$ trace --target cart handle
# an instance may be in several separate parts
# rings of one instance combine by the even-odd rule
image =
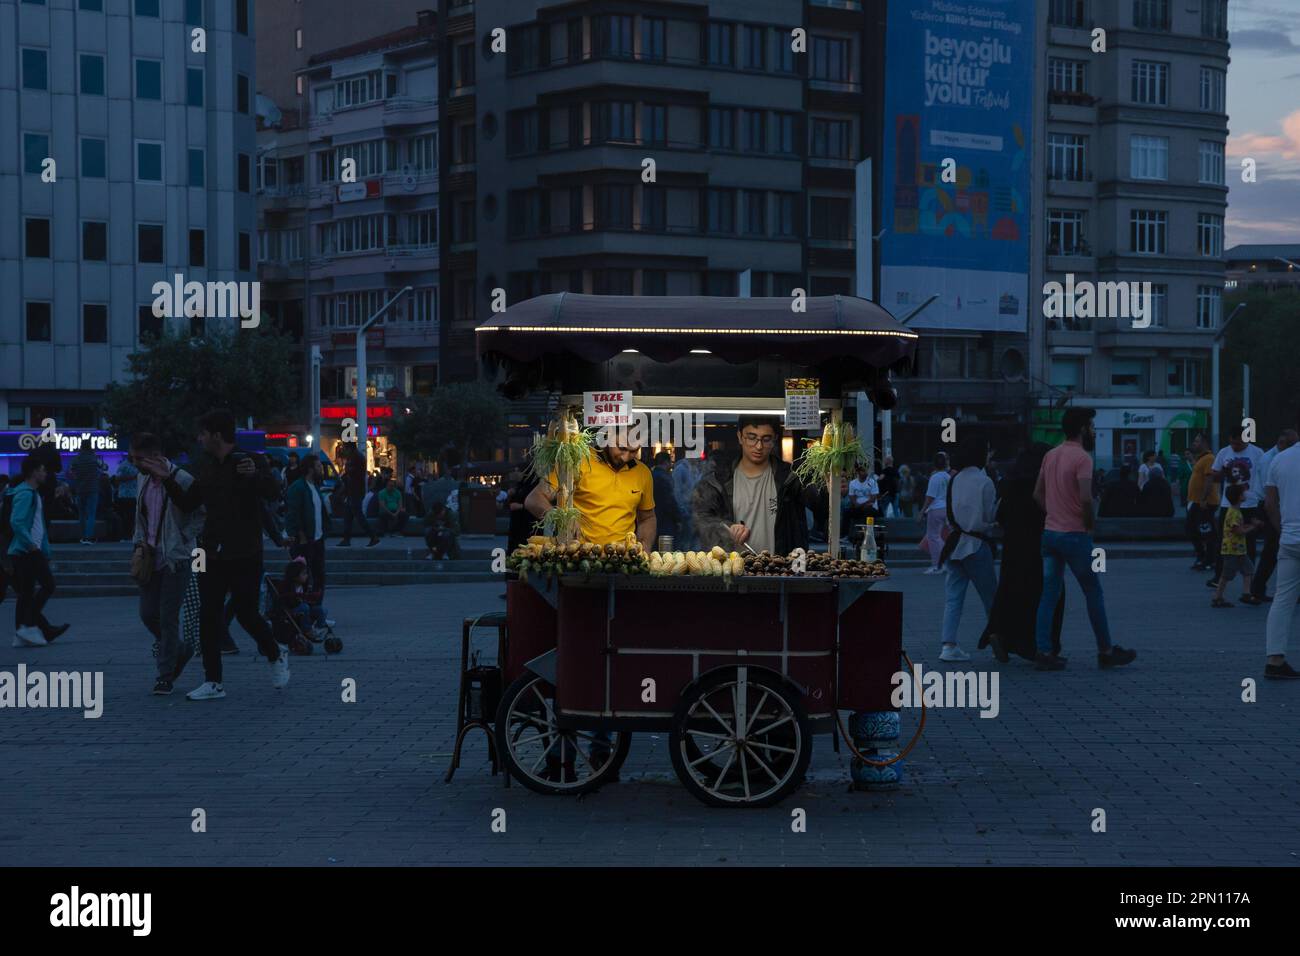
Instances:
[[[884,761],[873,760],[866,757],[856,749],[851,738],[848,733],[838,709],[835,711],[837,724],[848,748],[852,754],[865,764],[878,767],[888,766],[902,759],[912,750],[921,737],[926,721],[926,707],[922,696],[921,701],[921,716],[917,730],[905,748],[892,758]],[[907,665],[909,674],[913,673],[913,665],[906,652],[899,650]]]

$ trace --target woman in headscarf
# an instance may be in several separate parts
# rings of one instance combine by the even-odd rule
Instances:
[[[1004,531],[1003,554],[997,591],[987,625],[978,645],[981,649],[991,644],[999,661],[1006,662],[1013,653],[1032,661],[1036,656],[1035,633],[1036,614],[1042,589],[1042,560],[1040,548],[1045,516],[1032,496],[1044,455],[1051,449],[1046,443],[1036,442],[1021,454],[1011,472],[1000,482],[997,521]],[[1064,606],[1064,588],[1054,613],[1052,641],[1054,652],[1059,652]]]

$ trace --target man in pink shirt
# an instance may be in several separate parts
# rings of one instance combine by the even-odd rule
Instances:
[[[1066,659],[1052,652],[1052,629],[1053,617],[1064,582],[1064,570],[1067,564],[1084,592],[1090,621],[1097,643],[1099,664],[1103,669],[1127,664],[1136,658],[1137,652],[1112,645],[1100,579],[1092,567],[1093,500],[1091,492],[1093,461],[1090,453],[1095,447],[1094,409],[1070,407],[1064,414],[1062,424],[1065,441],[1044,456],[1034,495],[1036,502],[1047,513],[1041,548],[1043,559],[1043,586],[1036,618],[1036,667],[1041,670],[1060,670],[1066,666]]]

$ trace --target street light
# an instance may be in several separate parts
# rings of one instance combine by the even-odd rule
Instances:
[[[1221,341],[1230,323],[1246,306],[1245,302],[1238,304],[1213,337],[1212,344],[1212,369],[1211,373],[1212,383],[1212,441],[1217,442],[1221,439],[1220,424],[1220,393],[1219,374]]]
[[[406,286],[396,293],[389,301],[373,314],[358,328],[356,342],[358,378],[357,395],[358,429],[360,437],[360,447],[368,470],[369,464],[368,453],[367,408],[366,330],[383,315],[405,294],[413,290],[411,286]]]

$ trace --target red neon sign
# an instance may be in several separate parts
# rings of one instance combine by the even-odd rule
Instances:
[[[356,405],[332,405],[330,406],[322,406],[320,414],[322,419],[337,420],[348,418],[356,419],[358,414]],[[391,418],[393,413],[391,406],[385,405],[368,406],[367,418]]]

